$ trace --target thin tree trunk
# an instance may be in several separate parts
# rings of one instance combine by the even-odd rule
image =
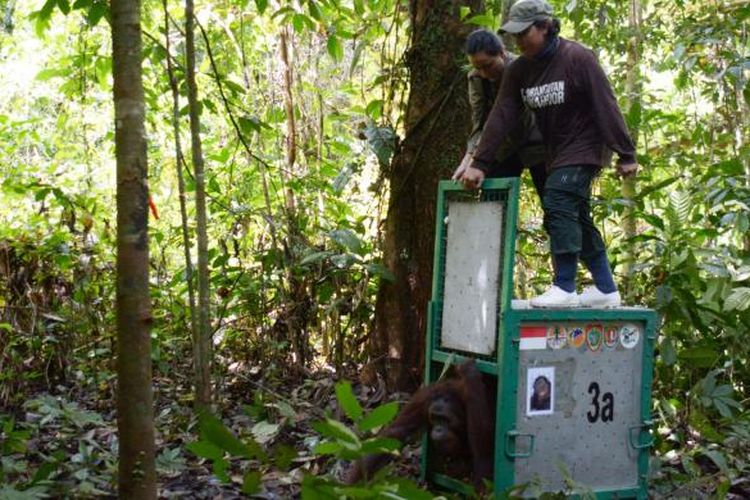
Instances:
[[[299,369],[303,368],[307,360],[308,343],[305,334],[308,299],[304,281],[294,275],[291,269],[295,253],[295,248],[302,239],[298,226],[298,216],[294,194],[290,186],[290,181],[295,170],[297,133],[294,111],[293,89],[294,79],[289,53],[289,27],[283,26],[280,35],[280,53],[283,64],[284,101],[287,121],[287,127],[285,140],[286,152],[286,164],[283,173],[287,222],[288,227],[286,244],[287,250],[287,265],[286,276],[289,290],[287,298],[286,317],[287,332],[297,355],[297,363]]]
[[[629,11],[629,27],[631,35],[628,45],[627,61],[626,94],[627,103],[626,108],[628,112],[641,106],[641,76],[640,65],[642,41],[640,32],[641,18],[641,9],[640,0],[630,0]],[[623,256],[623,273],[624,277],[622,289],[627,300],[632,300],[634,291],[632,281],[634,270],[634,265],[637,260],[636,250],[634,240],[637,233],[635,208],[632,202],[636,192],[636,176],[631,176],[622,180],[621,192],[624,199],[631,201],[626,207],[623,214],[623,230],[625,242]],[[634,142],[637,142],[638,134],[638,127],[632,126],[630,130],[630,134]]]
[[[194,271],[191,256],[191,247],[185,185],[183,169],[185,165],[180,136],[179,115],[179,95],[178,84],[172,62],[170,47],[170,27],[167,0],[162,0],[165,19],[165,44],[167,55],[166,59],[171,92],[172,92],[173,107],[172,120],[175,146],[176,168],[177,173],[182,232],[185,260],[185,270],[189,303],[189,325],[194,346],[196,339],[200,338],[197,321],[194,277]],[[199,366],[197,358],[194,366]],[[194,348],[194,355],[198,352]]]
[[[194,0],[186,0],[185,5],[186,27],[186,69],[191,137],[191,148],[195,182],[198,259],[198,321],[197,338],[194,338],[194,353],[196,377],[196,406],[206,408],[211,404],[211,363],[212,357],[211,346],[210,309],[208,256],[207,217],[205,187],[205,173],[200,134],[200,123],[195,72],[194,13]]]
[[[284,78],[284,101],[286,113],[287,124],[287,128],[285,140],[286,144],[286,168],[283,174],[285,182],[285,191],[286,207],[290,221],[294,219],[295,205],[294,194],[289,186],[290,177],[294,170],[294,166],[296,161],[296,127],[294,113],[294,104],[292,91],[293,85],[293,74],[289,59],[288,42],[288,28],[283,26],[280,35],[280,52],[284,70],[283,74]]]
[[[115,113],[115,141],[117,168],[117,281],[116,304],[118,349],[117,364],[118,379],[119,497],[129,499],[156,499],[156,478],[154,456],[154,434],[150,327],[152,320],[149,290],[149,278],[147,156],[144,121],[145,109],[141,70],[140,0],[112,0],[113,86]]]
[[[438,179],[448,177],[460,160],[470,121],[466,85],[466,75],[462,68],[467,63],[462,44],[471,28],[459,21],[459,8],[468,3],[456,0],[415,0],[410,3],[412,34],[411,46],[407,60],[410,71],[410,92],[406,111],[405,136],[388,172],[391,190],[388,213],[385,224],[384,262],[396,279],[392,282],[383,281],[378,294],[376,308],[376,329],[371,348],[373,359],[379,369],[386,372],[389,388],[409,389],[416,387],[421,381],[427,306],[431,291],[436,196]],[[468,2],[476,12],[481,2]]]

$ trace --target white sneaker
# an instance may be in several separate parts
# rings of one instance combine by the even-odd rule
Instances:
[[[567,292],[555,285],[552,285],[548,291],[541,295],[530,300],[531,306],[537,308],[558,308],[579,307],[579,296],[574,292]]]
[[[603,293],[595,286],[587,286],[579,296],[581,306],[591,308],[613,308],[621,306],[621,297],[618,291],[607,293]]]

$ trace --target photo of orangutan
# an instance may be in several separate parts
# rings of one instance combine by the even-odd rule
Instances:
[[[554,367],[534,367],[528,368],[527,377],[527,415],[531,416],[552,414],[554,409]]]

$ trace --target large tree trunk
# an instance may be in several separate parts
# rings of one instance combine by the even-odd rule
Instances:
[[[117,360],[118,383],[119,498],[138,499],[156,498],[156,481],[154,457],[154,428],[153,417],[150,325],[152,320],[149,291],[149,280],[147,156],[144,123],[144,98],[141,74],[140,0],[113,0],[111,4],[112,24],[115,121],[115,139],[117,170],[117,286],[116,296],[118,353]]]
[[[395,282],[383,282],[378,294],[376,309],[376,329],[373,341],[373,357],[379,369],[386,372],[390,388],[411,389],[421,382],[427,306],[431,291],[436,194],[438,180],[449,176],[461,158],[470,123],[465,74],[461,67],[467,63],[462,47],[471,28],[459,22],[459,7],[468,3],[457,0],[413,0],[410,4],[412,39],[407,61],[410,72],[410,89],[405,120],[405,136],[388,172],[391,190],[388,212],[385,223],[384,261],[395,276]],[[476,9],[480,1],[468,5]]]
[[[196,372],[196,407],[207,408],[211,402],[211,368],[212,352],[210,316],[208,253],[207,220],[204,162],[200,134],[200,121],[195,72],[194,11],[194,0],[186,0],[185,5],[186,66],[187,70],[186,75],[188,91],[192,159],[195,179],[197,249],[198,253],[198,327],[193,339],[195,372]]]

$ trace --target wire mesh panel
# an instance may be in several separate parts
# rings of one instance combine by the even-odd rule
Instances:
[[[496,349],[497,311],[502,250],[504,203],[499,201],[479,202],[449,201],[448,205],[444,289],[442,313],[442,324],[441,347],[486,355],[492,354]]]

